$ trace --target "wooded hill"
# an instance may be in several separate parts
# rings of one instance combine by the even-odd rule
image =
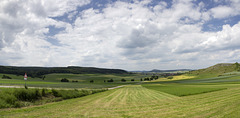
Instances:
[[[26,72],[28,76],[32,77],[36,77],[40,78],[44,76],[43,75],[47,74],[56,73],[65,73],[82,74],[121,74],[128,73],[127,71],[119,69],[107,69],[103,68],[87,67],[70,66],[66,67],[24,67],[6,66],[0,66],[0,73],[8,74],[23,75],[24,75]]]

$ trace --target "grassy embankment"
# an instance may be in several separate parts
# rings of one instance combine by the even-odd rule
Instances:
[[[1,88],[0,91],[0,108],[22,107],[26,107],[26,106],[43,104],[45,103],[57,101],[62,101],[60,100],[75,98],[84,96],[100,92],[107,90],[105,89],[88,89],[76,90],[78,89],[72,90],[68,90],[42,89],[33,89],[15,88]]]

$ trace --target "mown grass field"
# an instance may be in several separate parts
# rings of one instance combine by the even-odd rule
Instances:
[[[17,109],[4,109],[0,110],[0,113],[2,117],[36,117],[229,117],[239,117],[240,113],[240,100],[239,102],[240,94],[240,85],[225,84],[224,87],[231,86],[226,89],[218,91],[194,95],[188,96],[180,97],[163,92],[145,88],[140,85],[130,85],[125,87],[91,95],[80,98],[74,99],[33,107]]]

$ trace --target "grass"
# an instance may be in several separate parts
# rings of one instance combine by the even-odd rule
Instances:
[[[194,86],[192,85],[187,85],[171,84],[144,84],[143,87],[147,87],[146,88],[155,90],[163,92],[174,95],[179,96],[184,96],[200,94],[210,92],[221,90],[223,90],[227,88],[217,87],[212,87],[210,84],[209,86],[205,85],[197,85],[199,86],[195,85]]]
[[[145,88],[140,85],[136,85],[126,86],[123,88],[116,89],[83,97],[39,106],[17,109],[4,109],[0,110],[1,117],[20,117],[18,118],[25,117],[77,117],[75,118],[84,117],[125,117],[187,117],[229,117],[233,118],[235,117],[239,117],[240,109],[240,85],[237,86],[229,84],[228,86],[235,86],[224,90],[189,96],[181,97],[176,96],[163,92]]]
[[[230,72],[222,73],[222,71],[231,71],[232,66],[222,68],[222,65],[218,65],[210,68],[178,76],[174,76],[173,79],[160,78],[156,81],[146,82],[142,83],[138,80],[144,76],[142,75],[113,75],[91,74],[52,74],[46,75],[46,79],[43,81],[33,78],[32,82],[48,82],[53,84],[31,84],[34,86],[48,86],[55,87],[53,86],[63,87],[96,88],[103,88],[109,86],[114,86],[126,84],[142,84],[140,85],[129,85],[116,89],[79,98],[66,100],[54,103],[31,107],[22,108],[0,109],[0,116],[5,117],[81,117],[155,117],[228,117],[239,117],[240,111],[240,72]],[[80,83],[61,83],[60,85],[59,79],[66,77],[70,80],[78,80]],[[114,79],[114,83],[105,83],[102,81],[108,79]],[[124,83],[119,80],[126,79],[128,82]],[[89,84],[89,80],[94,80],[93,84]],[[135,82],[129,82],[131,79],[135,79]],[[62,92],[67,99],[68,95]],[[24,81],[21,79],[12,79],[15,80]],[[220,68],[220,71],[215,70]],[[75,92],[71,92],[70,95]]]
[[[107,90],[105,89],[90,89],[84,90],[86,89],[76,90],[78,89],[72,90],[68,90],[42,89],[33,89],[15,88],[11,88],[9,89],[4,88],[0,89],[0,108],[20,107],[24,107],[26,106],[40,104],[44,103],[44,101],[49,100],[46,102],[58,101],[58,100],[75,98],[84,96],[100,92]]]
[[[133,84],[138,83],[140,82],[140,78],[144,77],[144,75],[136,74],[47,74],[49,75],[44,75],[46,76],[44,80],[43,80],[40,78],[33,78],[29,77],[27,81],[27,86],[32,87],[36,87],[55,88],[83,88],[96,89],[107,88],[121,85],[126,84]],[[23,79],[23,76],[19,76],[8,74],[0,74],[0,78],[1,77],[4,75],[10,76],[13,79],[0,79],[0,85],[20,86],[24,86],[25,82]],[[66,78],[71,81],[70,82],[61,82],[59,81],[63,78]],[[110,79],[112,79],[115,81],[111,83],[105,82],[104,83],[104,79],[106,81]],[[121,79],[124,79],[128,81],[126,82],[121,82]],[[90,83],[90,80],[94,80],[94,83]],[[136,80],[133,82],[130,80],[132,79]],[[77,82],[74,83],[72,81],[79,81],[76,83]]]

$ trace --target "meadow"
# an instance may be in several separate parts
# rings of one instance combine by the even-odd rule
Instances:
[[[53,85],[58,84],[62,87],[67,84],[65,88],[74,88],[75,84],[80,88],[104,88],[112,86],[125,85],[124,87],[119,88],[106,91],[78,98],[77,98],[35,106],[20,108],[0,109],[0,113],[1,117],[77,117],[75,118],[84,117],[151,117],[217,117],[236,118],[240,116],[240,72],[235,71],[229,72],[222,72],[218,71],[215,73],[210,69],[211,73],[207,72],[203,70],[191,72],[182,75],[174,76],[170,79],[161,77],[157,80],[143,82],[139,80],[147,75],[135,74],[60,74],[47,74],[45,80],[37,80],[40,78],[33,78],[30,82],[46,82],[49,84],[40,83],[35,85],[40,85],[54,87]],[[67,78],[71,81],[79,81],[78,83],[67,83],[59,82],[61,78]],[[12,84],[14,85],[20,82],[25,82],[19,78],[15,78],[16,83]],[[113,83],[102,82],[109,79],[114,79]],[[14,80],[0,80],[7,82],[2,84],[4,85],[10,84],[8,82]],[[120,82],[123,78],[127,80],[127,82]],[[89,83],[89,80],[94,80],[94,83]],[[131,79],[135,79],[135,81],[131,81]],[[226,69],[222,69],[221,70],[226,71]]]
[[[28,87],[32,87],[51,88],[82,88],[95,89],[108,88],[121,85],[124,84],[131,84],[138,83],[140,82],[140,78],[144,77],[144,75],[136,74],[63,74],[60,73],[56,74],[49,74],[45,75],[44,81],[42,78],[34,78],[28,77],[27,84]],[[23,80],[23,76],[18,76],[10,74],[0,74],[0,78],[1,77],[4,75],[11,77],[13,79],[0,79],[0,85],[9,86],[17,86],[24,87],[25,81]],[[62,80],[64,78],[66,78],[70,81],[68,82],[61,82],[61,78]],[[111,79],[115,80],[113,81],[115,82],[108,82],[106,81]],[[121,79],[125,79],[126,81],[127,82],[122,82]],[[94,80],[94,82],[90,84],[90,80]],[[134,81],[131,81],[131,79],[134,79]],[[79,81],[77,82],[71,82],[73,81]],[[104,81],[105,79],[105,83]]]
[[[239,102],[240,94],[240,86],[235,84],[226,84],[221,87],[228,87],[227,89],[211,92],[199,94],[180,97],[160,91],[157,91],[152,89],[148,89],[140,85],[129,85],[122,88],[115,89],[79,98],[62,101],[39,106],[16,109],[4,109],[0,110],[1,117],[24,117],[28,116],[33,117],[95,117],[229,117],[239,117],[240,111],[240,100]]]

